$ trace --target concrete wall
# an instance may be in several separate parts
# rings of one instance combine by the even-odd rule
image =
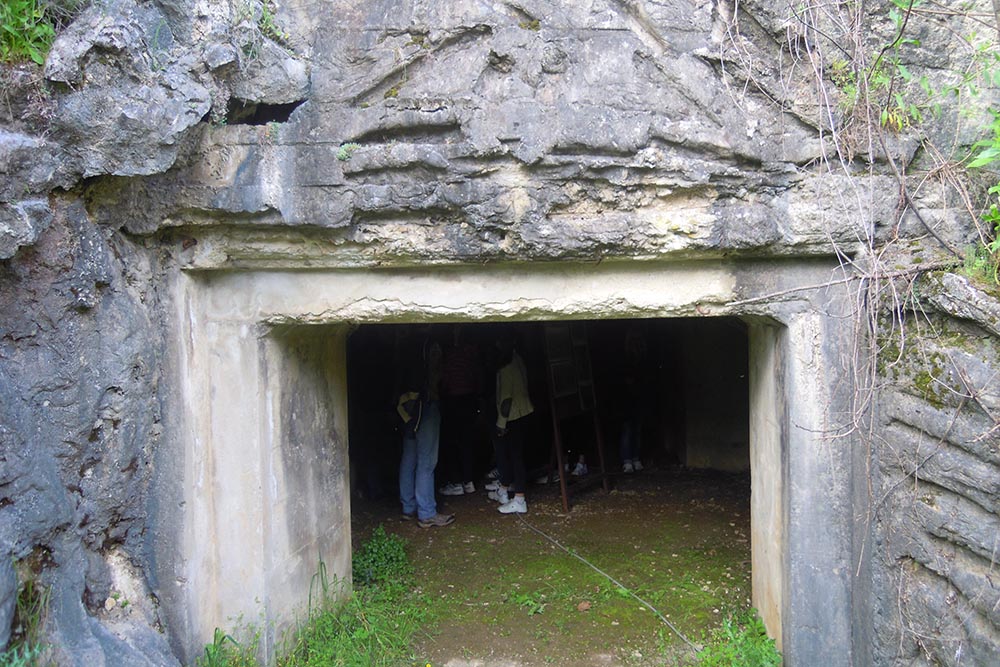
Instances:
[[[781,329],[772,322],[756,320],[748,327],[749,340],[750,424],[751,507],[752,527],[751,543],[752,575],[752,602],[780,650],[783,646],[782,616],[787,585],[785,536],[786,530],[785,495],[787,468],[786,436],[787,432],[786,401],[782,390],[784,369],[781,358]]]
[[[262,327],[252,318],[239,318],[213,307],[204,297],[219,293],[204,287],[199,279],[183,279],[186,318],[182,320],[181,381],[186,438],[181,442],[182,471],[168,470],[183,499],[176,512],[166,508],[160,526],[173,528],[180,552],[161,560],[159,568],[179,573],[175,580],[181,590],[165,603],[184,634],[174,638],[182,655],[190,660],[217,627],[237,630],[241,624],[263,629],[262,649],[269,654],[276,636],[306,603],[312,578],[322,560],[332,578],[349,581],[351,544],[347,447],[345,328],[317,331],[304,327]]]
[[[190,657],[216,626],[229,627],[239,618],[280,626],[307,599],[309,578],[320,556],[334,576],[348,577],[350,544],[346,454],[345,322],[430,321],[737,315],[751,317],[754,511],[755,599],[765,608],[768,627],[782,640],[790,665],[851,665],[850,576],[845,564],[851,557],[849,487],[839,442],[826,441],[841,406],[827,368],[845,343],[838,333],[842,320],[816,312],[812,285],[830,269],[822,263],[792,264],[767,276],[756,263],[684,263],[454,267],[436,270],[211,272],[179,278],[180,327],[176,337],[184,391],[173,408],[184,416],[182,504],[163,506],[162,526],[175,526],[181,541],[181,551],[160,564],[164,570],[180,570],[179,594],[164,601],[187,634],[175,638]],[[795,284],[805,287],[801,300],[791,304],[769,299],[768,289]],[[828,314],[838,300],[825,296],[819,302]],[[786,389],[787,404],[777,398]]]

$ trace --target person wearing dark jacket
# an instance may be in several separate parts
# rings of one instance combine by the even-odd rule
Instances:
[[[454,515],[438,513],[434,491],[434,472],[437,463],[441,417],[439,389],[441,374],[441,347],[428,337],[418,346],[408,351],[403,360],[403,374],[397,409],[404,425],[403,445],[399,471],[399,485],[403,519],[417,518],[420,528],[447,526],[455,520]]]

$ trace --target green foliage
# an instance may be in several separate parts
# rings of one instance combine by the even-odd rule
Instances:
[[[255,663],[244,661],[246,652],[234,638],[219,628],[215,628],[212,643],[205,646],[203,655],[196,660],[196,667],[235,667],[239,665],[251,665]]]
[[[309,619],[286,644],[277,662],[277,667],[344,667],[395,666],[412,662],[411,644],[414,636],[423,626],[426,620],[426,605],[411,592],[398,587],[382,588],[369,587],[360,589],[353,595],[341,601],[330,598],[311,612]]]
[[[270,0],[262,1],[260,12],[257,23],[261,33],[266,37],[284,45],[289,39],[291,35],[280,29],[276,22],[274,11],[275,11]]]
[[[994,174],[994,183],[987,191],[988,200],[986,211],[982,217],[992,238],[984,239],[983,245],[968,250],[963,270],[969,277],[983,279],[994,284],[1000,284],[1000,181]],[[973,145],[974,154],[967,166],[972,169],[988,169],[1000,163],[1000,112],[991,109],[993,119],[989,127],[990,137]]]
[[[33,667],[37,665],[42,651],[41,647],[15,646],[0,654],[0,667]]]
[[[754,610],[751,609],[726,618],[720,627],[713,632],[705,643],[705,647],[698,655],[698,667],[780,667],[782,659],[772,640],[767,635],[763,623]]]
[[[338,594],[340,590],[330,585],[322,561],[311,585],[308,620],[287,641],[277,662],[278,667],[364,667],[380,665],[393,666],[412,662],[411,645],[415,635],[427,621],[429,605],[409,587],[413,570],[405,551],[405,541],[397,535],[388,535],[380,524],[353,557],[354,594],[344,598]]]
[[[10,647],[0,655],[0,667],[33,667],[39,663],[44,648],[41,644],[41,630],[48,607],[50,595],[47,588],[39,584],[29,576],[18,586]]]
[[[356,143],[345,143],[340,146],[335,157],[340,161],[345,161],[349,160],[354,152],[362,146]]]
[[[311,583],[305,621],[282,641],[275,663],[277,667],[392,667],[413,662],[411,647],[414,637],[428,621],[430,605],[427,600],[417,595],[409,585],[413,570],[406,554],[404,540],[397,535],[388,535],[380,525],[354,557],[354,581],[357,589],[351,594],[329,579],[325,564],[321,560]],[[212,644],[206,645],[204,654],[196,662],[196,667],[254,667],[258,665],[258,637],[243,645],[220,629],[216,629]]]
[[[39,0],[4,0],[0,5],[0,62],[13,62],[28,59],[38,64],[42,64],[55,36],[55,30],[52,19],[46,12],[46,5]]]
[[[405,550],[406,542],[401,536],[387,534],[381,523],[372,533],[370,538],[353,557],[353,581],[356,586],[383,586],[406,585],[412,576],[413,571]]]

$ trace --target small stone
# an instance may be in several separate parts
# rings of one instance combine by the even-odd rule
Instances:
[[[110,611],[117,606],[117,601],[112,597],[108,597],[105,602],[104,605],[106,611]]]

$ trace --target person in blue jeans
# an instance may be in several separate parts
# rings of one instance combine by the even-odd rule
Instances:
[[[437,464],[441,418],[439,389],[441,374],[441,346],[427,337],[419,347],[410,351],[405,360],[406,369],[396,410],[405,424],[399,472],[399,485],[403,519],[411,519],[416,517],[421,528],[447,526],[455,520],[454,515],[438,513],[434,491],[434,473]]]

